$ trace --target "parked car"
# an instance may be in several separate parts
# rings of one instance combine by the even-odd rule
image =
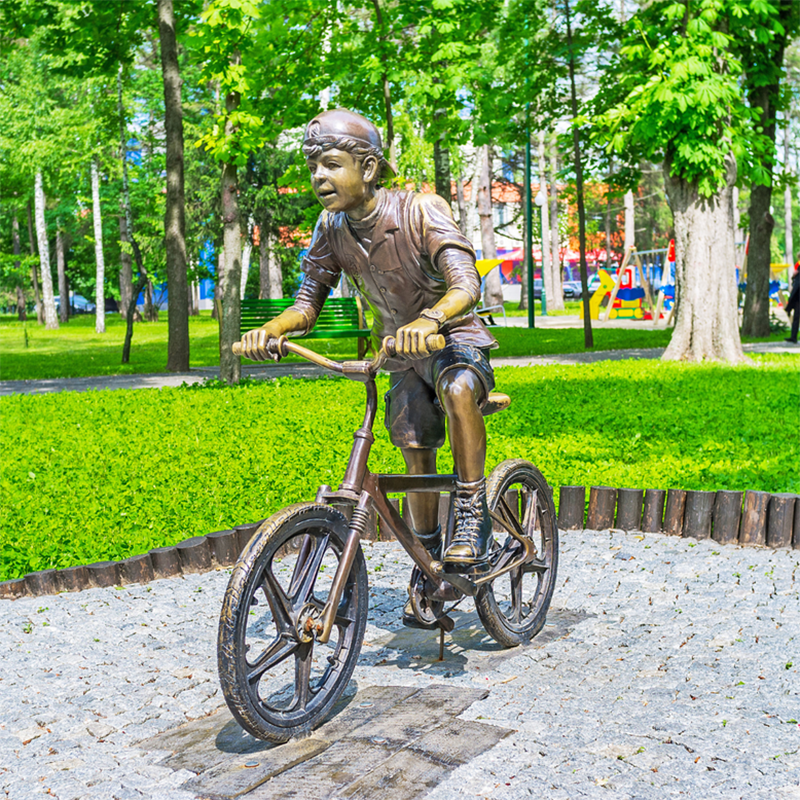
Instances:
[[[582,296],[582,289],[580,281],[563,281],[562,287],[564,298],[568,300],[579,300]]]
[[[73,294],[71,300],[69,313],[73,315],[80,314],[91,314],[95,313],[96,307],[94,303],[78,294]],[[60,308],[60,295],[55,295],[54,300],[57,312]]]

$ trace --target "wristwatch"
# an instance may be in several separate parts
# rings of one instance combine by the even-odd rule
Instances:
[[[432,309],[425,309],[419,314],[419,318],[423,318],[437,323],[440,328],[447,321],[447,317],[444,311]]]

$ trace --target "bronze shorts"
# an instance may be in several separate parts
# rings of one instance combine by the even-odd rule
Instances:
[[[493,370],[490,364],[488,351],[471,345],[455,343],[449,345],[425,359],[409,361],[409,369],[390,373],[390,388],[385,397],[385,424],[393,444],[400,448],[438,449],[444,444],[446,435],[445,416],[439,396],[440,383],[443,376],[454,369],[468,369],[477,375],[484,387],[482,405],[495,385]]]

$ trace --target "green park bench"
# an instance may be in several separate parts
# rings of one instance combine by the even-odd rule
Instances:
[[[369,345],[371,332],[367,326],[363,308],[360,298],[327,298],[313,330],[302,338],[309,339],[358,338],[357,348],[358,360],[363,358]],[[241,311],[240,335],[259,327],[278,315],[293,304],[294,300],[290,298],[282,299],[241,300]]]

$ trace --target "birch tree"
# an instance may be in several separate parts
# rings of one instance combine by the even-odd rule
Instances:
[[[95,327],[96,333],[105,333],[105,298],[104,291],[105,271],[102,222],[99,185],[99,171],[97,158],[93,158],[91,164],[92,204],[93,224],[96,270],[96,318]]]
[[[49,247],[45,215],[46,200],[43,185],[43,178],[41,169],[36,171],[34,201],[36,231],[40,262],[40,268],[42,283],[42,302],[44,310],[45,325],[46,329],[53,330],[60,328],[55,307],[52,276],[50,262]]]
[[[482,253],[482,259],[497,259],[492,198],[492,172],[491,168],[492,154],[490,145],[486,144],[480,150],[480,178],[477,194],[477,208],[480,221]],[[483,302],[484,306],[502,305],[503,301],[502,288],[498,265],[485,276]]]

